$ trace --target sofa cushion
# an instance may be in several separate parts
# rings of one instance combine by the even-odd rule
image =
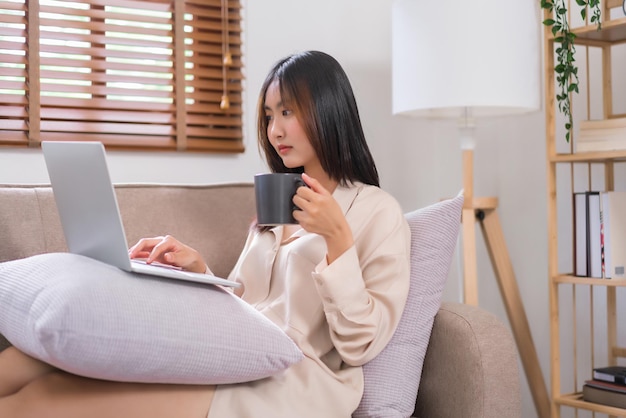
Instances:
[[[394,335],[383,351],[372,360],[363,366],[365,387],[361,403],[352,418],[405,418],[413,415],[424,360],[433,325],[434,318],[441,304],[441,298],[458,237],[464,196],[460,192],[455,198],[446,200],[409,213],[405,214],[411,230],[411,273],[409,294],[403,314]]]
[[[69,372],[88,377],[118,381],[196,384],[221,384],[254,380],[278,373],[302,359],[302,353],[288,336],[273,323],[245,302],[220,287],[132,274],[83,256],[64,253],[51,253],[0,263],[0,331],[15,347],[32,356]]]

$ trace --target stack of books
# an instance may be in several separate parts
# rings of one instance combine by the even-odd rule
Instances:
[[[589,191],[574,193],[574,254],[575,258],[573,274],[584,277],[622,279],[626,279],[626,191],[611,191],[607,192]]]
[[[583,400],[590,402],[626,409],[626,367],[620,366],[611,366],[609,367],[597,368],[593,370],[593,380],[587,380],[583,386]]]
[[[584,120],[579,123],[579,132],[576,138],[576,152],[584,152],[607,151],[622,150],[626,149],[626,117],[601,120]]]

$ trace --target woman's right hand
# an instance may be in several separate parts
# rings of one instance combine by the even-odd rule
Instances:
[[[207,267],[202,257],[197,251],[174,238],[168,235],[149,238],[142,238],[133,246],[129,250],[130,259],[137,258],[145,259],[147,263],[157,262],[182,268],[183,270],[200,273],[206,273]]]

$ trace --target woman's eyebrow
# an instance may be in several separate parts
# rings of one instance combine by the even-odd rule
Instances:
[[[281,101],[276,104],[276,108],[282,108],[283,106],[283,102]],[[269,105],[265,104],[264,105],[264,109],[267,110],[272,110],[272,109]]]

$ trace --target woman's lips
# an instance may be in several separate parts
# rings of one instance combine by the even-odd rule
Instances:
[[[277,147],[279,154],[284,154],[289,151],[292,147],[288,146],[279,146]]]

